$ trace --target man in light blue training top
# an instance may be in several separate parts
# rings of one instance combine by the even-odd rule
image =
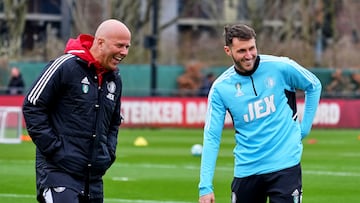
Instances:
[[[289,58],[266,55],[258,55],[256,44],[256,34],[252,28],[246,25],[240,24],[225,27],[225,53],[232,58],[234,65],[229,68],[216,79],[208,95],[208,106],[204,130],[199,189],[200,196],[199,203],[215,203],[215,197],[212,183],[220,144],[222,131],[227,110],[231,116],[235,130],[234,167],[234,176],[231,187],[232,191],[231,203],[266,203],[268,197],[271,203],[300,203],[302,198],[302,179],[300,162],[303,148],[302,139],[310,132],[321,94],[321,84],[318,78],[309,71]],[[300,123],[297,116],[295,89],[303,90],[305,94],[305,100],[303,118]]]

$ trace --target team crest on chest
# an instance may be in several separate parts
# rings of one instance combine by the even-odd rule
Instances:
[[[116,89],[116,86],[114,82],[112,81],[110,82],[108,82],[107,87],[108,92],[111,93],[115,93]]]
[[[235,84],[236,91],[236,95],[234,96],[238,97],[244,95],[244,94],[241,89],[242,87],[241,82],[240,84],[239,82]]]
[[[114,101],[115,96],[114,94],[116,90],[116,84],[112,81],[107,83],[107,87],[108,93],[106,97],[111,100]]]
[[[274,87],[275,85],[275,81],[272,77],[268,77],[265,81],[266,88],[268,88],[269,89]]]

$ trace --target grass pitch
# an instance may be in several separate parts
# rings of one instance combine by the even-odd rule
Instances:
[[[195,157],[190,154],[191,145],[202,142],[202,129],[120,129],[117,160],[104,177],[105,197],[105,203],[187,203],[198,202],[198,191],[197,187],[199,174],[200,157]],[[334,203],[357,202],[360,194],[359,184],[360,180],[360,130],[314,129],[304,141],[304,150],[302,162],[303,174],[303,187],[304,191],[303,202],[312,203]],[[35,172],[34,162],[35,146],[30,142],[24,142],[20,144],[0,144],[0,203],[35,203]],[[232,130],[225,130],[223,134],[222,143],[214,179],[215,191],[217,202],[222,203],[230,202],[230,185],[232,180],[233,166],[232,150],[234,143]],[[134,146],[134,141],[141,136],[148,142],[148,146],[138,147]]]

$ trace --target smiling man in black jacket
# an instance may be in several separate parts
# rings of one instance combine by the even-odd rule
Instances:
[[[39,77],[34,83],[26,95],[23,106],[23,113],[28,131],[36,147],[36,173],[37,197],[38,201],[44,203],[102,203],[104,198],[102,177],[115,160],[118,129],[122,120],[120,114],[122,85],[117,66],[128,54],[131,38],[131,34],[126,25],[116,19],[110,19],[101,23],[96,31],[95,36],[84,34],[79,35],[77,39],[69,39],[65,49],[65,54],[50,62]]]

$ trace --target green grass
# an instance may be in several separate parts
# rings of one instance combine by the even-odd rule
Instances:
[[[202,129],[120,129],[117,160],[104,177],[105,191],[105,203],[183,203],[198,202],[198,192],[197,188],[199,173],[200,158],[191,156],[190,149],[193,144],[202,142]],[[358,130],[322,130],[316,129],[304,141],[304,150],[302,163],[303,175],[304,202],[311,203],[329,203],[358,202],[359,197],[360,167],[360,143]],[[24,142],[20,144],[0,144],[0,203],[35,203],[35,185],[34,158],[35,146],[30,142]],[[222,143],[214,179],[215,191],[217,202],[221,203],[230,202],[230,184],[232,180],[233,166],[232,150],[233,146],[233,130],[225,130],[223,136]],[[142,136],[148,141],[149,145],[145,147],[136,147],[132,144],[138,136]],[[308,143],[312,139],[317,139],[315,144]]]

